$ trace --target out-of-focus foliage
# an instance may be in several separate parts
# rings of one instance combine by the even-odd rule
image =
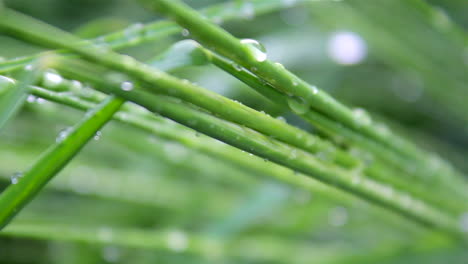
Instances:
[[[0,262],[5,263],[349,263],[468,263],[466,244],[462,244],[352,196],[336,200],[320,193],[316,194],[234,165],[173,141],[158,137],[124,124],[111,122],[83,150],[12,223],[12,231],[7,231],[0,239]],[[266,48],[270,60],[279,62],[305,80],[322,88],[347,105],[368,109],[375,118],[383,121],[424,148],[438,153],[467,175],[468,119],[468,34],[468,6],[464,0],[436,1],[392,1],[343,0],[339,1],[316,1],[258,16],[248,12],[240,19],[227,22],[222,26],[237,37],[258,39]],[[60,131],[78,122],[82,112],[29,95],[21,110],[0,133],[0,168],[1,190],[10,185],[11,175],[29,167],[46,148],[55,141]],[[161,18],[146,10],[135,1],[117,0],[6,0],[4,5],[86,38],[92,38],[121,29],[136,23],[147,23]],[[281,113],[274,104],[252,91],[233,77],[210,65],[184,68],[172,73],[258,110],[275,115],[281,114],[289,123],[310,131],[317,131],[291,113]],[[144,61],[154,58],[183,36],[172,37],[128,48],[121,51]],[[0,34],[0,57],[4,60],[39,52],[44,49]],[[198,9],[220,2],[207,0],[185,2]],[[468,232],[468,211],[460,216],[460,228]],[[204,140],[206,136],[190,131],[193,140]],[[453,203],[468,204],[466,200],[453,200]],[[250,1],[232,1],[242,6]]]

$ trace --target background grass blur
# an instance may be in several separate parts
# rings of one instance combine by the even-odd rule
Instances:
[[[468,252],[464,246],[447,242],[428,230],[382,210],[368,210],[370,205],[363,201],[351,198],[345,203],[318,196],[259,175],[254,175],[178,144],[155,137],[119,123],[110,123],[103,130],[101,136],[87,145],[84,149],[15,220],[43,224],[51,233],[60,231],[63,225],[95,230],[105,237],[111,229],[142,228],[149,235],[152,231],[165,230],[169,233],[167,241],[152,249],[136,246],[125,246],[54,240],[38,240],[16,237],[0,237],[0,263],[396,263],[468,263]],[[466,174],[468,170],[466,149],[468,145],[468,36],[468,6],[464,0],[432,1],[386,1],[345,0],[341,1],[318,1],[268,14],[229,22],[222,26],[236,36],[258,39],[266,46],[269,59],[280,62],[304,79],[321,87],[347,105],[364,108],[422,146],[440,154]],[[121,0],[9,0],[4,5],[86,38],[91,38],[121,29],[135,23],[144,23],[160,19],[133,1]],[[0,189],[10,184],[10,176],[31,164],[39,154],[53,142],[61,130],[77,122],[82,113],[47,101],[34,99],[29,101],[0,135]],[[212,66],[186,68],[173,73],[258,110],[275,113],[275,107],[232,77]],[[4,36],[0,36],[0,55],[4,60],[36,53],[42,48]],[[141,45],[121,51],[143,60],[149,60],[183,37],[177,36],[165,40]],[[228,245],[228,252],[218,252],[215,245],[207,252],[186,252],[183,244],[193,236],[208,237]],[[287,112],[283,117],[292,124],[314,132],[313,128]],[[185,1],[194,7],[201,8],[221,1],[193,0]],[[468,228],[465,219],[461,228]],[[205,137],[194,132],[193,137]]]

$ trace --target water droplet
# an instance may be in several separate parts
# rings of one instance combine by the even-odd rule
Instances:
[[[22,176],[23,176],[23,173],[19,172],[17,172],[13,174],[10,178],[12,184],[17,184]]]
[[[102,135],[102,132],[101,131],[97,131],[93,138],[95,141],[96,139],[96,141],[100,139]]]
[[[286,119],[282,116],[278,116],[277,118],[276,116],[276,119],[282,122],[286,123]]]
[[[33,103],[36,102],[37,98],[36,96],[32,95],[28,95],[27,99],[25,100],[29,103]]]
[[[468,233],[468,212],[463,213],[460,217],[459,222],[459,224],[460,228],[462,232],[467,233]]]
[[[167,246],[172,250],[177,252],[181,252],[187,249],[188,245],[188,240],[186,234],[183,232],[178,230],[174,230],[169,233],[167,239]]]
[[[120,88],[124,91],[129,91],[133,90],[134,86],[132,82],[128,81],[125,81],[121,83]]]
[[[356,108],[353,110],[353,114],[356,124],[359,126],[367,126],[371,124],[372,122],[372,120],[369,114],[364,109],[360,108]]]
[[[231,66],[237,71],[242,71],[242,67],[238,64],[234,62],[231,62]]]
[[[283,70],[284,69],[285,69],[284,65],[278,62],[275,62],[275,64],[278,68]]]
[[[335,227],[339,227],[343,226],[347,223],[348,219],[348,213],[346,208],[342,207],[335,207],[330,211],[328,216],[330,225]]]
[[[55,87],[61,84],[63,80],[62,76],[61,76],[58,74],[51,72],[46,72],[44,75],[43,81],[43,85],[47,87]]]
[[[312,85],[307,87],[310,89],[311,93],[315,95],[316,94],[318,93],[318,88],[316,86]]]
[[[81,82],[76,80],[72,80],[71,82],[70,89],[72,92],[79,92],[83,87],[82,83]]]
[[[267,55],[265,47],[259,42],[255,40],[251,39],[243,39],[240,41],[242,45],[243,44],[247,51],[256,61],[261,62],[265,61],[267,59]],[[251,71],[256,71],[256,69],[254,70]]]
[[[301,115],[307,113],[309,110],[309,105],[306,101],[299,97],[289,97],[287,101],[290,108],[294,113]]]
[[[246,1],[241,7],[240,12],[242,16],[246,19],[250,20],[254,18],[255,16],[255,9],[253,3],[249,2],[251,1]]]
[[[25,66],[24,69],[24,70],[29,71],[33,70],[33,65],[31,64],[29,64]]]
[[[72,128],[70,127],[69,127],[62,129],[58,134],[57,139],[56,137],[56,142],[58,143],[64,141],[62,140],[66,139],[69,134],[72,130]]]
[[[181,34],[182,36],[187,37],[190,35],[190,31],[189,30],[184,28],[183,30],[182,28]]]
[[[137,40],[137,38],[141,33],[141,32],[144,27],[145,26],[141,23],[136,23],[128,27],[124,30],[124,34],[126,37],[128,42],[129,41],[133,41]]]
[[[43,104],[47,101],[45,99],[41,98],[37,98],[36,101],[38,104]]]

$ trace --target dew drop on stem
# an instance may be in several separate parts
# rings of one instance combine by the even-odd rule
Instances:
[[[183,30],[182,28],[181,35],[184,37],[188,37],[190,35],[190,31],[189,30],[184,28]]]
[[[28,103],[32,103],[36,102],[37,98],[37,97],[31,94],[30,96],[29,94],[26,100]]]
[[[49,87],[55,87],[59,85],[63,82],[63,78],[59,74],[52,72],[46,72],[44,75],[43,84],[44,86]]]
[[[366,126],[371,124],[372,122],[372,120],[370,116],[364,109],[360,108],[356,108],[353,110],[353,114],[355,121],[355,123],[359,126]]]
[[[297,97],[291,97],[287,99],[288,105],[293,112],[300,115],[303,114],[307,113],[309,110],[309,105],[303,98]]]
[[[11,184],[17,184],[22,176],[23,176],[23,173],[19,172],[14,173],[11,177],[10,176]]]
[[[102,134],[102,132],[101,131],[97,131],[95,135],[94,134],[93,139],[97,141],[98,140],[101,138]]]
[[[62,129],[58,134],[57,138],[56,136],[56,141],[57,143],[61,142],[67,138],[72,129],[71,127],[69,127]]]
[[[245,49],[250,56],[256,60],[256,61],[261,62],[265,61],[267,59],[267,55],[265,47],[259,42],[257,40],[251,39],[243,39],[239,42],[245,47]]]
[[[125,82],[122,82],[120,86],[121,90],[125,91],[129,91],[133,90],[134,86],[132,82],[128,81],[123,81]]]

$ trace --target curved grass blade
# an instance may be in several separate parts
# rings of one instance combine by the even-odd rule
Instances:
[[[73,127],[65,138],[60,138],[60,141],[53,145],[47,150],[42,155],[20,178],[19,175],[12,179],[12,184],[0,194],[0,229],[4,227],[42,188],[45,184],[61,170],[79,151],[84,146],[88,140],[94,136],[105,123],[111,119],[114,114],[120,107],[124,101],[113,96],[109,96],[106,100],[91,112],[87,113],[83,120]]]

